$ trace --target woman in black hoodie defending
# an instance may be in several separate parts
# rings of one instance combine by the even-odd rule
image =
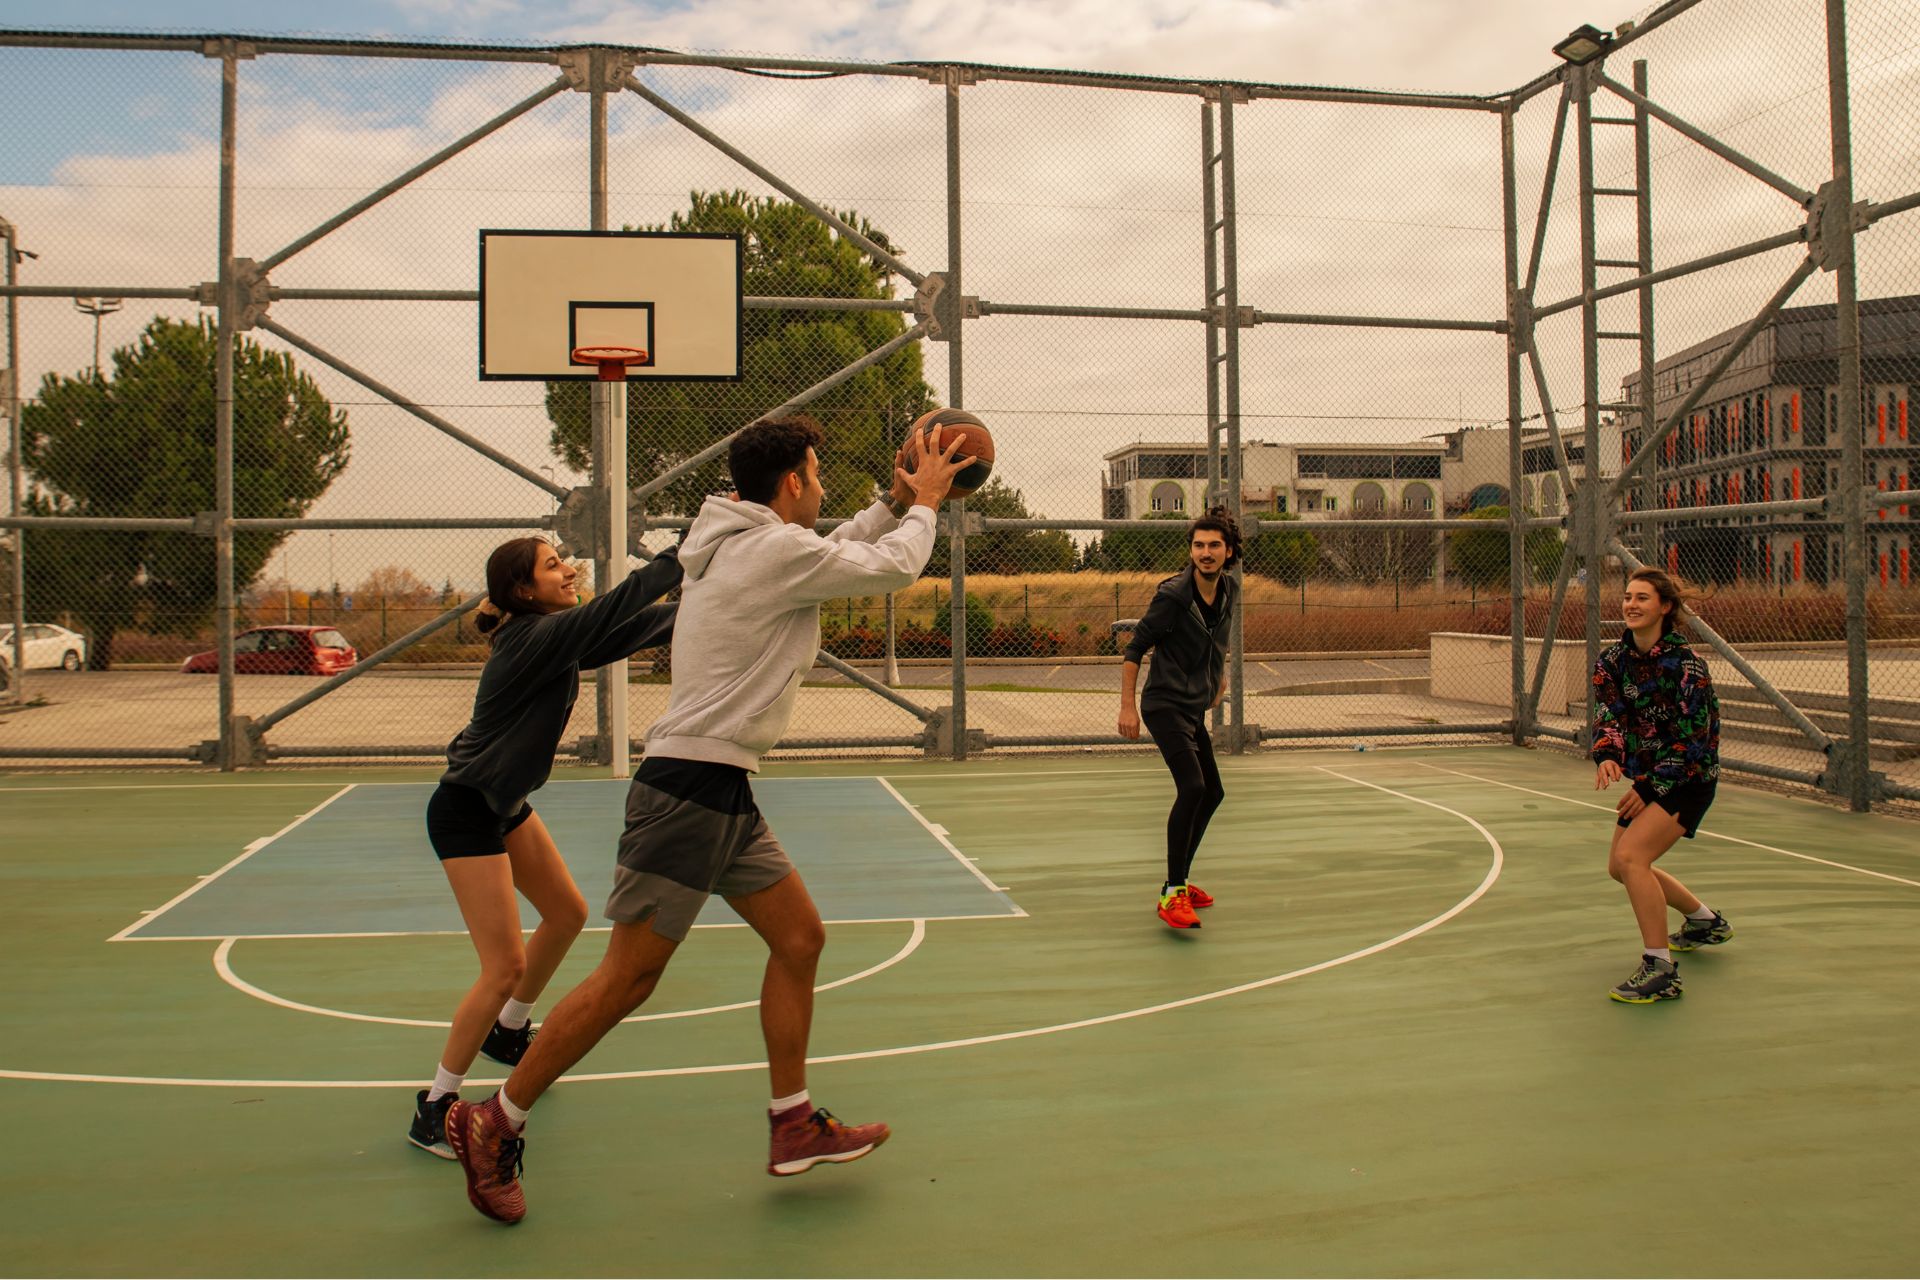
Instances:
[[[1207,715],[1222,700],[1224,669],[1238,587],[1227,571],[1239,558],[1241,541],[1236,521],[1219,507],[1190,522],[1188,533],[1189,563],[1181,572],[1161,582],[1146,613],[1135,626],[1123,658],[1118,733],[1137,741],[1143,718],[1173,777],[1177,793],[1167,823],[1167,875],[1159,897],[1158,917],[1171,928],[1199,929],[1195,908],[1212,906],[1214,898],[1188,881],[1196,850],[1224,793],[1206,725]],[[1155,656],[1136,712],[1135,692],[1140,663],[1150,649]]]
[[[538,537],[522,537],[498,546],[487,561],[487,598],[476,621],[491,648],[477,686],[472,719],[447,747],[448,766],[427,807],[426,826],[480,959],[481,973],[456,1010],[432,1086],[419,1092],[408,1141],[442,1158],[455,1158],[445,1139],[445,1120],[477,1052],[510,1066],[521,1060],[533,1037],[531,1008],[585,924],[586,904],[529,797],[546,782],[578,695],[581,671],[602,667],[670,639],[679,606],[659,602],[683,577],[676,550],[667,550],[585,605],[578,602],[577,571],[555,546]],[[531,939],[523,939],[516,890],[532,904],[541,920]]]

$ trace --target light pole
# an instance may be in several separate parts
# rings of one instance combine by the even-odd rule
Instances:
[[[92,317],[94,321],[94,344],[92,369],[95,377],[100,377],[102,335],[102,321],[105,316],[116,312],[122,308],[123,300],[119,298],[97,297],[76,297],[73,302],[77,310]]]

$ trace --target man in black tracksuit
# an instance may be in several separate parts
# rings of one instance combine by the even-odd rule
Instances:
[[[1142,717],[1172,774],[1177,794],[1167,824],[1167,875],[1159,900],[1159,917],[1173,929],[1200,928],[1194,908],[1211,906],[1214,898],[1187,881],[1193,858],[1210,819],[1225,797],[1205,721],[1224,691],[1223,675],[1238,587],[1226,571],[1238,558],[1241,542],[1235,521],[1218,507],[1190,523],[1188,537],[1189,563],[1180,573],[1163,580],[1124,653],[1118,730],[1124,738],[1138,739]],[[1136,713],[1135,692],[1140,663],[1150,649],[1155,655]]]

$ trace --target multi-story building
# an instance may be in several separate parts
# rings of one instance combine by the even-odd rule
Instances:
[[[1760,333],[1658,452],[1650,486],[1663,508],[1820,497],[1838,489],[1843,424],[1839,421],[1835,306],[1784,308]],[[1740,517],[1662,525],[1657,556],[1690,579],[1829,583],[1842,572],[1841,522],[1837,512]],[[1883,491],[1909,490],[1920,473],[1920,433],[1909,428],[1910,394],[1920,382],[1920,295],[1860,301],[1863,368],[1862,421],[1867,485]],[[1918,523],[1907,506],[1869,508],[1868,557],[1870,577],[1884,586],[1910,584]],[[1654,423],[1664,422],[1737,335],[1732,329],[1655,363]],[[1645,431],[1634,411],[1620,443],[1623,459],[1637,449]],[[1638,372],[1623,381],[1626,401],[1638,403]],[[1631,502],[1644,506],[1646,487],[1636,482]]]
[[[1417,517],[1453,513],[1509,503],[1508,428],[1501,426],[1456,429],[1429,440],[1404,444],[1242,442],[1246,512],[1294,514],[1306,520],[1338,519],[1348,515],[1386,514]],[[1103,495],[1103,518],[1136,519],[1167,512],[1197,512],[1205,502],[1206,445],[1176,442],[1140,442],[1104,455],[1108,469]],[[1562,485],[1544,430],[1523,431],[1523,509],[1557,515],[1565,503]],[[1569,472],[1577,483],[1585,473],[1585,445],[1568,441]],[[1617,455],[1619,429],[1611,423],[1603,427],[1602,457]]]
[[[1395,445],[1324,444],[1292,445],[1255,440],[1242,442],[1244,509],[1251,513],[1294,514],[1310,520],[1354,512],[1434,513],[1442,508],[1441,467],[1445,446],[1437,442]],[[1108,469],[1103,505],[1105,519],[1134,519],[1167,512],[1197,512],[1204,507],[1207,482],[1206,445],[1180,442],[1140,442],[1105,455]]]

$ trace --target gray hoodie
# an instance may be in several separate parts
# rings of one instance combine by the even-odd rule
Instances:
[[[934,545],[934,512],[918,505],[899,521],[879,502],[825,535],[785,522],[766,505],[709,496],[689,530],[678,556],[685,572],[672,649],[672,688],[668,708],[649,730],[647,756],[708,761],[757,770],[760,757],[783,736],[819,646],[819,606],[828,599],[893,592],[913,584],[926,565]]]

